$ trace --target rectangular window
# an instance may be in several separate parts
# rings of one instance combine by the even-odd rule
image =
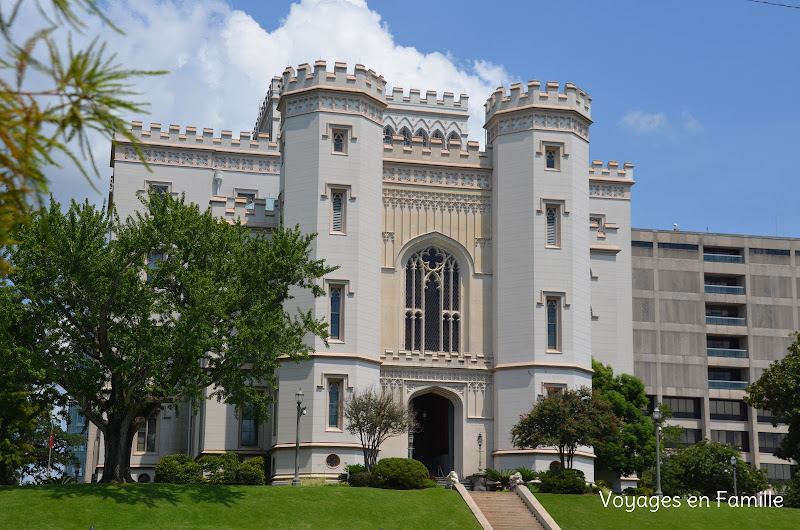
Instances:
[[[690,244],[668,243],[663,242],[658,243],[658,248],[678,250],[697,251],[698,249],[698,245]]]
[[[155,414],[151,416],[139,426],[136,437],[136,453],[156,453],[157,417]]]
[[[558,297],[546,297],[546,315],[547,337],[547,351],[561,352],[561,299]]]
[[[544,383],[543,386],[545,396],[558,395],[566,391],[566,385],[564,384]]]
[[[772,454],[780,447],[783,439],[785,438],[786,434],[782,433],[772,433],[758,432],[759,448],[759,452],[762,453]]]
[[[546,228],[546,246],[556,248],[560,247],[560,205],[554,204],[545,204]]]
[[[653,249],[653,242],[641,241],[632,241],[631,244],[632,247],[649,248]]]
[[[770,249],[754,248],[750,248],[750,254],[755,255],[769,255],[786,256],[790,256],[790,251],[782,249]]]
[[[332,132],[333,145],[332,146],[332,152],[335,154],[347,154],[347,131],[340,129],[333,129]]]
[[[170,193],[170,186],[167,184],[163,184],[149,183],[149,190],[152,195],[150,203],[151,208],[154,204],[154,201],[162,198]]]
[[[251,407],[245,407],[241,415],[240,440],[240,447],[253,447],[258,446],[258,423]]]
[[[152,280],[152,273],[159,267],[159,262],[163,261],[165,257],[163,253],[155,253],[149,255],[147,259],[147,269],[148,267],[147,276],[147,280],[148,282]]]
[[[245,198],[245,209],[248,211],[254,211],[254,202],[256,198],[257,194],[255,191],[247,190],[237,190],[237,198]]]
[[[716,443],[725,444],[737,447],[743,452],[747,452],[750,450],[749,443],[749,437],[747,432],[739,431],[711,430],[711,436],[710,441]]]
[[[787,464],[765,464],[761,464],[760,468],[767,471],[767,478],[771,483],[780,482],[786,482],[791,481],[795,474],[798,466]]]
[[[702,439],[702,431],[699,429],[684,429],[682,433],[682,438],[679,443],[684,446],[689,446],[693,445],[698,442]]]
[[[669,407],[672,411],[674,418],[700,418],[700,402],[699,398],[689,398],[667,397],[663,397],[662,405]]]
[[[760,423],[766,423],[771,424],[772,422],[773,415],[770,410],[760,409],[756,409],[757,421]],[[778,424],[783,424],[787,423],[785,417],[779,417],[777,421]]]
[[[345,232],[346,190],[334,189],[331,192],[331,233],[344,234]]]
[[[545,154],[546,168],[553,170],[560,170],[560,148],[557,146],[551,146],[545,146]]]
[[[330,339],[337,340],[342,340],[343,338],[342,320],[343,314],[343,305],[342,303],[343,285],[330,285],[329,292],[330,305],[329,324],[329,331]]]
[[[327,429],[342,430],[342,403],[343,379],[328,379],[328,412]]]
[[[715,420],[743,421],[747,421],[747,407],[744,402],[739,401],[710,399],[709,404],[710,419]]]

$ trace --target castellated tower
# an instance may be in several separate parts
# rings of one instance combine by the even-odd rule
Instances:
[[[530,464],[533,455],[537,469],[545,469],[554,456],[550,450],[522,451],[512,449],[509,432],[520,414],[530,410],[536,397],[562,389],[591,385],[590,287],[590,253],[587,226],[590,211],[588,174],[589,156],[590,97],[569,82],[561,94],[558,83],[530,81],[526,91],[521,84],[511,85],[508,95],[501,86],[486,102],[487,147],[491,152],[494,171],[493,210],[493,313],[496,317],[493,333],[493,349],[495,357],[495,468],[508,468]],[[575,456],[575,466],[591,476],[593,456],[589,448]]]
[[[280,198],[284,224],[289,227],[298,226],[303,233],[318,233],[313,245],[312,259],[321,259],[340,268],[324,278],[325,297],[315,299],[307,292],[298,293],[288,311],[313,309],[314,317],[329,320],[330,343],[307,336],[315,351],[309,360],[298,363],[284,362],[280,370],[279,403],[294,402],[297,389],[302,387],[308,420],[300,422],[301,466],[304,470],[326,470],[326,455],[336,452],[343,461],[355,462],[361,460],[361,449],[357,439],[345,431],[341,411],[329,421],[329,401],[337,396],[340,406],[357,389],[370,387],[379,388],[380,368],[380,277],[381,269],[382,139],[385,80],[358,64],[349,74],[346,64],[337,62],[331,70],[324,61],[317,61],[312,69],[307,63],[284,71],[277,109],[280,114],[280,143],[282,151]],[[294,471],[295,408],[281,406],[274,450],[276,479],[288,478]]]

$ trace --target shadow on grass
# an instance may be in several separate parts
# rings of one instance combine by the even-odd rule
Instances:
[[[44,489],[52,499],[92,498],[99,500],[108,500],[121,504],[146,506],[150,508],[163,504],[177,505],[188,502],[220,504],[230,508],[245,496],[242,487],[213,485],[134,484],[81,484],[79,485],[65,485],[37,486],[37,489]]]

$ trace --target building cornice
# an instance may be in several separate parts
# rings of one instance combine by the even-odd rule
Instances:
[[[541,448],[537,449],[499,449],[492,452],[492,456],[523,455],[539,454],[554,455],[558,455],[557,449],[551,448]],[[594,453],[582,450],[576,450],[574,455],[592,459],[596,459],[597,457]]]
[[[595,372],[589,367],[583,366],[576,363],[550,362],[523,362],[521,363],[508,363],[495,365],[492,371],[494,372],[508,370],[522,370],[542,368],[553,368],[569,370],[576,370],[584,372],[588,374],[592,374]]]

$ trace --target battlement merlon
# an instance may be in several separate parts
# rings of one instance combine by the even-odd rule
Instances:
[[[574,111],[582,116],[591,123],[591,96],[571,83],[565,83],[564,92],[559,92],[559,86],[557,82],[547,81],[542,92],[539,80],[532,80],[527,83],[527,92],[521,83],[516,83],[510,86],[509,94],[506,94],[505,87],[498,87],[494,93],[488,98],[485,105],[487,125],[493,116],[501,112],[525,108],[539,108],[551,110],[561,109]]]
[[[622,166],[616,161],[608,161],[604,167],[602,160],[593,160],[590,168],[588,169],[590,181],[604,181],[631,186],[635,183],[633,176],[633,171],[634,165],[629,162],[623,162]]]
[[[133,121],[130,130],[134,137],[149,145],[171,145],[181,147],[205,149],[228,150],[245,153],[279,155],[279,147],[277,143],[265,141],[253,140],[250,132],[240,132],[238,137],[233,137],[232,131],[222,130],[219,137],[214,137],[214,130],[210,128],[203,128],[199,133],[196,127],[186,126],[182,133],[179,125],[169,125],[168,129],[163,131],[160,123],[150,123],[150,129],[144,129],[141,121]],[[128,139],[117,133],[114,140],[121,143],[129,143]]]
[[[376,101],[382,108],[386,106],[385,95],[386,81],[382,76],[378,76],[373,70],[367,70],[362,64],[356,64],[352,73],[348,73],[346,63],[338,62],[334,63],[333,71],[329,71],[326,61],[315,61],[313,68],[306,63],[299,65],[296,71],[291,67],[287,67],[283,73],[280,109],[286,97],[316,88],[322,88],[347,92],[362,92]]]
[[[437,96],[437,92],[429,90],[425,92],[425,97],[423,98],[419,89],[410,89],[408,95],[404,95],[404,89],[399,87],[393,87],[391,93],[386,93],[386,100],[389,105],[401,107],[406,106],[416,106],[420,105],[429,107],[433,110],[449,110],[468,114],[468,95],[461,93],[457,102],[453,93],[449,92],[444,92],[441,101]]]
[[[431,139],[428,147],[423,147],[423,139],[419,137],[412,137],[410,145],[404,145],[404,137],[400,135],[393,135],[391,144],[384,144],[383,161],[417,163],[456,167],[468,167],[474,169],[491,171],[492,167],[491,157],[481,150],[477,141],[468,141],[465,150],[462,149],[461,141],[451,139],[446,146],[443,140],[437,138]]]
[[[282,81],[282,77],[278,76],[274,76],[271,80],[266,96],[261,102],[258,115],[253,130],[253,138],[258,139],[261,133],[267,136],[267,140],[277,141],[277,135],[270,134],[273,130],[275,121],[280,122],[280,115],[277,111],[277,105],[280,97]]]

